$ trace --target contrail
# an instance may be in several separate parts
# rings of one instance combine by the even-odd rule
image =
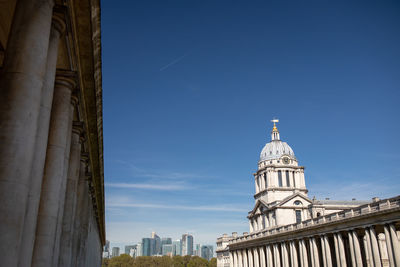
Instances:
[[[160,67],[160,71],[163,71],[171,66],[172,66],[180,61],[188,55],[186,54],[182,55],[184,56],[179,57],[168,64],[166,65],[161,68]]]

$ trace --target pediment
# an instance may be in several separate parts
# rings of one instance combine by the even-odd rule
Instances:
[[[309,206],[312,202],[313,201],[306,196],[300,193],[296,193],[284,199],[278,204],[277,203],[276,207],[305,207]]]
[[[268,209],[268,204],[263,201],[259,199],[260,200],[257,200],[253,209],[253,210],[248,213],[248,217],[251,217],[257,214],[261,214],[263,211]]]

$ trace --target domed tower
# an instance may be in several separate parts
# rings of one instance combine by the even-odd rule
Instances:
[[[295,220],[296,213],[288,215],[291,219],[289,221],[285,219],[286,215],[284,215],[285,211],[280,211],[281,215],[278,219],[277,208],[289,199],[293,197],[300,197],[308,200],[304,174],[304,167],[298,165],[298,162],[292,149],[287,143],[280,140],[280,135],[276,125],[279,120],[273,119],[273,128],[271,134],[271,141],[265,145],[261,152],[257,171],[254,175],[255,183],[255,207],[249,214],[248,218],[250,222],[250,230],[251,232],[274,226],[285,224]],[[301,219],[304,219],[305,213]],[[304,201],[300,201],[302,204]]]

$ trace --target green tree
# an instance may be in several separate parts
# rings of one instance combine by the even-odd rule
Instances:
[[[209,263],[209,267],[217,267],[217,259],[216,258],[212,258]]]

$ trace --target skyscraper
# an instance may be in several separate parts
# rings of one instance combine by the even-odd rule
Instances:
[[[154,232],[152,232],[151,236],[154,241],[154,245],[152,249],[152,253],[150,254],[154,255],[158,255],[161,254],[161,238]]]
[[[182,256],[189,255],[193,255],[193,236],[189,234],[183,234],[182,237]]]
[[[142,238],[142,256],[151,256],[154,246],[154,239],[150,238]]]
[[[205,259],[210,260],[213,256],[213,246],[209,245],[205,245],[201,246],[201,257]]]
[[[161,255],[168,256],[172,256],[173,250],[173,245],[171,244],[164,244],[162,247],[163,254]]]
[[[141,242],[140,241],[137,245],[136,252],[136,257],[143,256],[143,247]]]
[[[118,247],[113,247],[112,250],[112,257],[116,257],[120,255],[120,248]]]
[[[198,256],[201,257],[201,244],[196,244],[195,247],[193,254],[194,256]]]
[[[128,255],[130,254],[130,249],[135,248],[136,248],[137,245],[127,245],[129,246],[125,246],[125,254],[129,254]]]
[[[172,239],[170,238],[162,238],[161,241],[161,254],[164,255],[163,246],[163,245],[167,245],[168,244],[172,245]]]
[[[181,240],[179,239],[177,240],[176,240],[172,242],[173,248],[173,256],[180,255],[182,255],[182,251],[181,248],[182,248],[181,244]]]

